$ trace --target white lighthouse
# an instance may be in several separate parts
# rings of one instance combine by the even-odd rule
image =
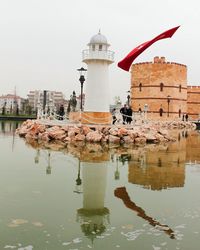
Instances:
[[[109,45],[105,36],[100,33],[100,30],[99,33],[93,36],[90,40],[88,45],[89,49],[82,51],[82,61],[87,64],[87,82],[85,85],[85,102],[84,111],[82,115],[82,123],[97,124],[111,124],[111,115],[109,111],[110,98],[109,77],[109,65],[114,62],[114,52],[107,49],[111,45]]]

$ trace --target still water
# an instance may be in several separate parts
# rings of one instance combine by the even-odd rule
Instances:
[[[71,144],[63,149],[63,145],[53,145],[39,146],[34,142],[28,145],[23,139],[16,136],[14,132],[19,124],[14,122],[1,122],[0,123],[0,154],[1,158],[0,165],[0,250],[7,249],[29,250],[33,249],[44,250],[113,249],[128,249],[147,250],[176,249],[195,250],[199,249],[200,235],[200,132],[177,131],[174,135],[178,138],[176,142],[164,145],[148,145],[141,147],[120,147],[95,144]]]

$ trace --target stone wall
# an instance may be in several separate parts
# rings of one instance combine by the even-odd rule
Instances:
[[[188,93],[187,106],[187,110],[189,117],[190,118],[195,120],[200,119],[200,86],[189,86],[187,87]]]
[[[167,119],[172,120],[181,119],[183,113],[187,113],[187,69],[186,65],[179,64],[174,62],[166,62],[164,57],[155,57],[153,62],[148,62],[133,64],[131,68],[131,105],[134,112],[141,110],[143,111],[146,103],[148,105],[148,109],[147,113],[148,119],[167,120]]]

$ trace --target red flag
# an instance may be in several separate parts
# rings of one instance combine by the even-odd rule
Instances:
[[[173,35],[180,26],[177,26],[162,33],[151,40],[141,44],[135,48],[122,60],[118,63],[118,67],[126,71],[129,71],[129,69],[132,63],[137,57],[138,56],[145,50],[154,43],[159,40],[172,37]]]

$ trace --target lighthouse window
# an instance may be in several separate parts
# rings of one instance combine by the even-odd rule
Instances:
[[[181,92],[182,87],[183,86],[179,85],[179,92]]]
[[[160,90],[162,93],[164,85],[163,83],[160,83]]]
[[[102,51],[102,45],[99,45],[99,51]]]

